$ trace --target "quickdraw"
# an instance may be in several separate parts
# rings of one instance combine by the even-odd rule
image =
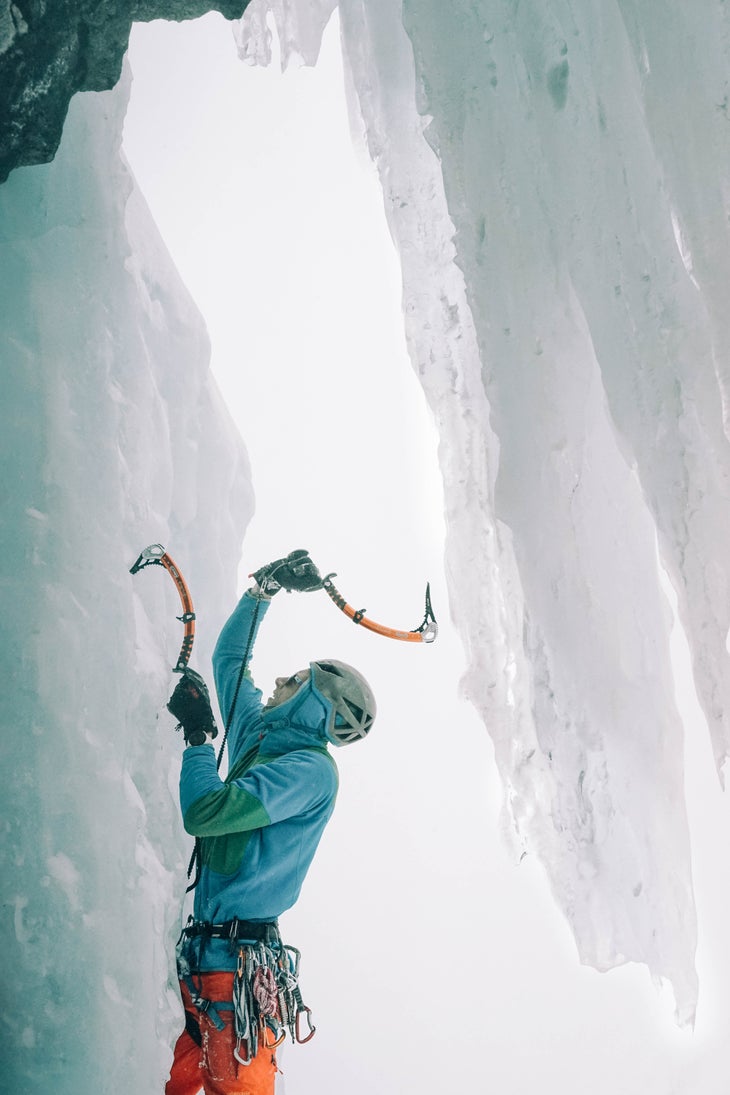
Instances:
[[[280,940],[272,945],[263,943],[251,944],[239,948],[237,966],[233,989],[233,1006],[236,1037],[235,1058],[241,1065],[249,1065],[257,1053],[260,1045],[272,1050],[282,1044],[288,1029],[292,1042],[304,1044],[314,1036],[316,1029],[312,1022],[310,1008],[304,1004],[299,984],[300,953],[296,948],[283,944]],[[307,1021],[307,1031],[302,1030],[302,1016]]]
[[[130,569],[130,574],[134,575],[146,567],[152,565],[162,565],[173,578],[180,597],[183,609],[183,616],[177,617],[184,625],[184,636],[178,659],[172,671],[183,673],[188,664],[192,651],[195,634],[195,621],[196,617],[191,596],[187,586],[177,566],[161,544],[153,544],[142,551],[135,563]]]
[[[430,583],[426,587],[424,620],[419,627],[410,631],[403,631],[383,626],[365,616],[366,609],[356,610],[349,605],[333,584],[332,579],[337,575],[333,572],[327,575],[323,580],[323,587],[337,607],[356,624],[360,625],[371,631],[390,638],[405,641],[430,643],[436,639],[438,632],[438,627],[431,604],[430,595]]]

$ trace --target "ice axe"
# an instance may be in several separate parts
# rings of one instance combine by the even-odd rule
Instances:
[[[424,619],[418,628],[408,631],[399,630],[377,623],[365,615],[366,609],[356,610],[347,602],[334,585],[332,580],[337,574],[333,572],[323,578],[323,588],[336,606],[354,623],[383,636],[401,641],[431,643],[436,639],[438,632],[438,626],[432,608],[430,596],[430,583],[426,586]]]

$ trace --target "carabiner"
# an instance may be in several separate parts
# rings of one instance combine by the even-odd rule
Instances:
[[[286,1034],[286,1029],[283,1027],[281,1034],[274,1042],[270,1043],[267,1041],[266,1036],[269,1031],[273,1034],[273,1032],[265,1023],[262,1028],[261,1037],[261,1045],[266,1049],[275,1049],[285,1040]]]
[[[253,1058],[249,1054],[245,1060],[238,1052],[239,1046],[243,1043],[246,1047],[246,1052],[248,1055],[248,1045],[245,1039],[241,1039],[234,1048],[233,1053],[234,1057],[241,1065],[248,1066],[252,1063]]]
[[[316,1028],[313,1024],[311,1018],[311,1009],[305,1006],[298,1009],[296,1015],[296,1042],[299,1044],[305,1044],[313,1037],[316,1032]],[[309,1029],[309,1033],[304,1037],[300,1037],[300,1016],[304,1013],[306,1016]]]
[[[288,960],[289,970],[295,981],[298,979],[301,956],[301,952],[295,947],[287,944],[282,948],[285,952]]]

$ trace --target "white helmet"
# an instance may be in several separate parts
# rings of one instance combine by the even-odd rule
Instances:
[[[341,746],[365,737],[371,728],[376,712],[376,704],[370,685],[357,670],[340,661],[329,659],[309,663],[313,685],[333,706],[325,728],[326,737],[335,745]]]

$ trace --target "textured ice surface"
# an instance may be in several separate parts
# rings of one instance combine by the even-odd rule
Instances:
[[[471,658],[465,686],[493,737],[505,791],[505,825],[520,847],[538,851],[585,960],[602,970],[627,960],[641,961],[674,986],[679,1020],[691,1021],[696,1000],[695,923],[683,785],[682,732],[674,703],[668,640],[670,614],[660,589],[657,550],[674,586],[719,770],[728,752],[728,575],[727,310],[723,302],[730,258],[727,210],[727,13],[714,3],[699,22],[679,2],[663,6],[661,15],[631,3],[440,3],[428,0],[340,0],[339,9],[355,124],[360,118],[383,184],[386,210],[403,265],[404,309],[411,356],[439,425],[448,514],[451,608]],[[285,55],[311,56],[328,12],[276,4]],[[245,17],[246,35],[266,26],[266,0],[254,0]],[[248,56],[265,58],[267,50],[249,39]]]
[[[645,24],[646,5],[489,4],[417,4],[395,1],[342,2],[340,9],[354,126],[365,126],[403,268],[405,320],[411,355],[440,429],[448,522],[451,607],[471,659],[465,686],[491,733],[505,790],[505,827],[517,848],[538,852],[585,961],[602,969],[632,959],[672,982],[681,1019],[692,1017],[695,933],[682,781],[681,731],[671,701],[666,608],[657,585],[656,544],[677,591],[719,765],[725,755],[727,572],[725,559],[727,326],[726,29],[720,4],[708,8],[700,26],[685,20],[677,3],[662,6],[661,23]],[[162,710],[180,635],[177,595],[163,572],[126,573],[142,545],[172,542],[202,610],[196,661],[201,669],[230,599],[241,535],[252,506],[247,464],[207,371],[207,336],[117,152],[125,90],[75,98],[59,158],[48,167],[17,171],[0,191],[0,324],[6,415],[3,432],[2,623],[6,670],[0,747],[5,778],[2,874],[6,967],[14,972],[12,1003],[3,1012],[9,1090],[161,1091],[179,1015],[170,962],[186,856],[173,792],[179,749]],[[332,2],[277,7],[284,56],[314,61]],[[251,60],[268,56],[266,11],[252,9],[238,42]]]
[[[280,49],[282,69],[295,61],[310,65],[315,64],[320,50],[323,30],[337,5],[337,0],[272,0],[271,3],[250,5],[242,19],[233,25],[240,58],[249,64],[268,65],[272,59],[272,36],[268,18],[273,18]]]
[[[195,661],[205,660],[231,598],[243,527],[253,508],[247,459],[208,373],[208,336],[160,241],[154,224],[119,155],[127,88],[74,97],[60,153],[52,165],[18,170],[0,190],[0,337],[5,407],[2,443],[2,643],[5,679],[2,697],[3,840],[1,854],[4,968],[13,973],[2,1015],[6,1091],[162,1091],[179,1004],[168,991],[186,847],[173,789],[179,746],[163,708],[182,631],[178,595],[162,570],[145,571],[133,580],[127,571],[142,547],[157,540],[175,543],[177,560],[204,606]]]

